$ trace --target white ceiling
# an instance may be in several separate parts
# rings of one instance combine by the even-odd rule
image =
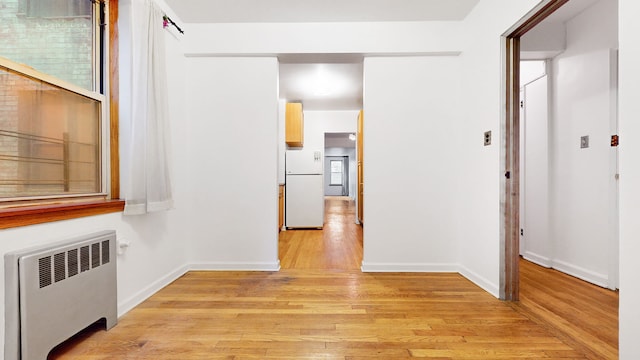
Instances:
[[[355,148],[355,140],[350,140],[349,136],[352,135],[355,137],[355,133],[325,133],[325,147],[330,148],[330,147],[345,148]]]
[[[341,22],[378,21],[449,21],[462,20],[480,0],[166,0],[166,2],[182,21],[188,23],[236,23],[259,22]]]
[[[305,110],[358,110],[362,108],[363,90],[363,62],[353,63],[280,63],[280,98],[289,101],[301,101]]]
[[[566,23],[600,0],[570,0],[541,22],[536,28],[542,32],[534,31],[527,33],[522,36],[522,51],[520,55],[522,60],[540,60],[553,58],[564,51],[566,46]]]
[[[543,21],[548,22],[559,22],[563,23],[571,19],[592,5],[600,0],[571,0],[565,4],[549,16]]]

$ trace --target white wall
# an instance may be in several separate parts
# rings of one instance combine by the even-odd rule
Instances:
[[[547,74],[547,60],[534,60],[530,61],[520,61],[520,80],[521,90],[527,84]]]
[[[304,149],[308,149],[312,150],[317,149],[324,151],[324,141],[325,133],[355,133],[357,128],[357,119],[359,111],[355,110],[341,111],[306,111],[303,104],[304,118]]]
[[[464,275],[497,297],[500,278],[501,226],[500,185],[504,178],[501,168],[500,140],[503,135],[500,122],[504,107],[501,98],[503,81],[501,76],[502,58],[501,35],[513,25],[540,1],[534,0],[520,1],[498,0],[482,0],[466,18],[464,24],[466,34],[470,34],[466,39],[461,59],[462,90],[458,106],[461,110],[461,120],[455,129],[459,161],[456,165],[459,170],[457,197],[451,200],[456,201],[457,215],[456,236],[459,240],[458,257]],[[492,145],[484,147],[482,134],[486,131],[492,131],[493,137]]]
[[[640,243],[637,238],[640,233],[640,222],[638,218],[640,211],[640,160],[640,102],[637,97],[640,92],[640,43],[637,38],[640,33],[640,24],[637,20],[637,16],[640,12],[640,2],[633,0],[619,0],[619,128],[621,139],[619,164],[620,168],[620,265],[619,352],[621,360],[640,359],[640,343],[636,337],[640,332],[640,288],[638,277],[640,270],[640,262],[637,257],[640,252]]]
[[[551,161],[550,178],[550,212],[551,218],[550,239],[554,247],[541,256],[551,259],[548,265],[601,286],[609,286],[610,276],[611,248],[617,246],[614,230],[609,222],[610,213],[618,210],[610,208],[611,199],[617,195],[609,190],[615,174],[612,170],[611,157],[610,137],[614,132],[610,131],[611,109],[617,107],[611,70],[617,66],[611,61],[610,49],[617,49],[617,6],[615,0],[601,0],[571,20],[567,22],[567,50],[552,60],[552,85],[553,89],[552,116],[550,128],[550,157]],[[580,136],[589,136],[589,148],[580,149]]]
[[[564,22],[552,22],[546,21],[536,26],[521,37],[521,59],[545,59],[554,57],[566,49],[566,36]]]
[[[186,243],[191,245],[190,259],[195,268],[275,270],[279,269],[277,236],[278,172],[278,100],[277,95],[278,65],[276,57],[197,57],[187,59],[187,102],[188,112],[185,118],[189,124],[189,150],[184,160],[188,163],[187,177],[190,194],[190,221]]]
[[[304,53],[308,54],[331,53],[375,53],[379,54],[402,53],[420,53],[431,54],[458,53],[461,49],[462,32],[460,27],[456,21],[445,21],[443,22],[385,22],[373,23],[369,22],[347,23],[274,23],[252,24],[190,24],[187,30],[191,35],[187,38],[186,51],[189,56],[198,56],[212,54],[269,54]]]
[[[365,214],[363,271],[457,271],[457,258],[455,250],[456,239],[455,228],[457,218],[454,199],[458,196],[457,183],[457,164],[460,160],[456,148],[454,125],[459,119],[457,101],[460,90],[460,63],[458,57],[367,57],[364,63],[365,88],[364,93],[364,140]]]

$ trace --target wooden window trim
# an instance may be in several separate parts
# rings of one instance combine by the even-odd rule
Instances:
[[[119,115],[118,110],[119,104],[118,79],[119,75],[118,52],[118,0],[107,0],[109,4],[109,37],[108,41],[109,53],[109,67],[110,144],[110,199],[97,201],[93,199],[89,201],[59,204],[23,206],[12,208],[0,209],[0,229],[10,228],[97,215],[124,211],[124,201],[119,199],[120,195],[119,176]]]
[[[14,208],[4,209],[0,210],[0,229],[10,228],[63,220],[73,219],[83,217],[124,211],[124,201],[120,200],[104,200],[102,201],[84,202],[68,204],[40,205],[36,206],[26,206],[18,209]]]

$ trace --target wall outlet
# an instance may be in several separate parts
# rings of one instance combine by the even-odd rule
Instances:
[[[130,245],[130,241],[125,239],[118,239],[116,244],[117,246],[117,254],[119,255],[123,255],[129,247]]]
[[[484,132],[484,146],[485,146],[491,145],[491,131],[488,131]]]

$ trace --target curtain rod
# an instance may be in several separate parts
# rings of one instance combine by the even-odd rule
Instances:
[[[166,15],[164,15],[163,18],[163,27],[165,28],[167,27],[169,23],[175,27],[181,34],[184,34],[184,31],[170,18]]]

